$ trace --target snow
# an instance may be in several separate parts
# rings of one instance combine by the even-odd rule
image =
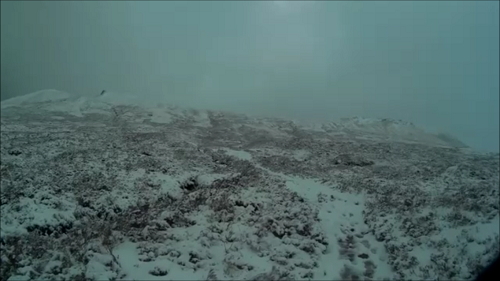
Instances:
[[[104,265],[112,262],[112,258],[108,255],[103,255],[98,253],[94,253],[91,258],[87,265],[86,274],[85,273],[86,278],[90,278],[92,280],[109,280],[117,277],[115,273],[111,271]]]
[[[13,275],[15,276],[11,276],[8,280],[9,281],[24,281],[31,280],[31,278],[27,275]]]
[[[83,117],[82,108],[87,102],[87,99],[84,97],[79,97],[75,100],[64,100],[57,103],[51,102],[51,104],[43,107],[47,110],[59,112],[64,112],[77,117]]]
[[[33,198],[21,198],[16,205],[2,205],[1,213],[8,213],[10,218],[2,219],[0,223],[1,227],[0,226],[1,235],[17,235],[27,233],[27,228],[39,225],[53,226],[54,227],[63,224],[72,223],[75,219],[73,215],[74,203],[68,201],[63,198],[64,197],[58,198],[48,193],[40,192]]]
[[[320,265],[316,271],[315,279],[322,280],[329,280],[342,278],[338,275],[345,263],[338,255],[339,249],[336,240],[344,235],[342,227],[348,227],[352,233],[358,232],[363,234],[369,230],[364,226],[362,212],[364,209],[364,196],[359,194],[347,194],[336,191],[332,188],[319,183],[315,180],[296,177],[289,177],[282,175],[287,178],[286,185],[290,190],[296,192],[302,197],[310,201],[310,204],[316,205],[319,210],[319,217],[323,231],[327,234],[329,245],[332,245],[327,254],[323,256],[319,263]],[[370,255],[369,249],[374,249],[379,251],[378,255],[383,257],[383,246],[371,235],[366,235],[364,238],[372,248],[366,247],[365,252]],[[387,264],[376,259],[375,265],[378,269],[378,274],[373,278],[380,279],[390,275],[391,271]],[[347,263],[353,268],[358,268],[359,272],[363,271],[362,264],[354,263]],[[331,202],[318,203],[319,197],[335,200]]]
[[[359,232],[363,233],[369,230],[364,226],[362,213],[365,203],[364,196],[360,194],[347,194],[337,191],[332,188],[320,183],[313,179],[306,179],[299,177],[293,177],[278,173],[272,173],[286,179],[286,187],[303,198],[309,200],[310,204],[315,205],[319,210],[319,217],[323,231],[327,234],[327,238],[331,247],[329,251],[319,262],[319,266],[314,275],[319,280],[329,280],[342,278],[338,274],[342,269],[345,263],[339,258],[338,253],[337,239],[343,235],[342,230],[342,226],[348,227],[353,232]],[[383,258],[375,261],[375,267],[379,269],[374,279],[388,277],[391,273],[391,269],[385,262],[383,246],[371,235],[366,235],[364,241],[367,241],[366,245],[373,245],[364,249],[369,255],[371,250],[379,251],[378,255]],[[223,149],[227,154],[243,160],[252,161],[252,156],[248,152],[229,149]],[[318,197],[334,199],[334,203],[318,203]],[[353,263],[349,263],[350,268],[357,268],[359,272],[363,272],[362,264]],[[302,156],[307,153],[302,151],[296,151],[297,155]]]
[[[20,96],[19,96],[2,101],[1,106],[3,108],[14,106],[22,106],[26,104],[33,103],[42,103],[51,102],[64,101],[70,99],[74,99],[78,96],[68,93],[52,89],[47,89]]]
[[[152,108],[148,110],[152,115],[150,120],[151,122],[169,124],[167,123],[171,123],[174,119],[171,113],[170,113],[164,108]]]
[[[354,117],[350,118],[342,118],[337,122],[324,123],[322,126],[323,129],[333,135],[352,135],[359,139],[393,141],[408,143],[426,143],[424,144],[446,147],[465,147],[464,144],[450,136],[449,135],[449,140],[442,139],[439,134],[435,134],[429,133],[410,122],[385,118],[384,119],[376,118],[371,118]]]
[[[230,155],[242,160],[252,160],[252,156],[250,153],[243,151],[234,150],[226,148],[222,149],[226,152],[226,154]]]
[[[280,119],[250,117],[236,114],[186,109],[144,101],[140,97],[109,92],[99,97],[76,97],[49,91],[2,103],[9,110],[2,112],[1,159],[2,187],[1,226],[2,254],[2,280],[60,279],[121,280],[298,280],[470,279],[497,254],[500,220],[498,213],[498,155],[476,153],[469,150],[451,150],[438,146],[437,140],[406,121],[354,118],[324,125],[299,123]]]
[[[165,97],[161,95],[145,98],[141,94],[106,91],[103,95],[95,97],[83,97],[56,90],[44,90],[10,99],[2,102],[2,108],[17,106],[34,105],[49,111],[62,112],[78,117],[82,117],[89,113],[113,114],[112,108],[117,106],[140,107],[144,109],[143,116],[135,121],[140,122],[147,121],[159,124],[168,124],[188,116],[195,121],[194,126],[207,127],[211,125],[208,112],[202,110],[186,109],[165,105]],[[442,134],[431,134],[409,122],[399,120],[356,117],[341,119],[337,122],[331,122],[322,124],[316,123],[267,118],[259,118],[246,116],[247,119],[258,121],[253,124],[246,124],[245,126],[263,130],[276,137],[283,136],[283,129],[287,127],[301,127],[312,132],[328,132],[331,136],[345,135],[360,139],[405,142],[410,143],[424,143],[432,145],[447,147],[466,147],[461,142],[448,135],[446,140],[442,138]],[[278,121],[278,125],[274,124]]]

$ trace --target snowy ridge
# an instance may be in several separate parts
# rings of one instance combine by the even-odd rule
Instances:
[[[35,108],[39,110],[45,110],[49,111],[64,112],[79,117],[83,117],[82,108],[99,107],[97,104],[90,102],[87,98],[61,91],[51,89],[49,90],[43,90],[2,101],[1,108],[5,110],[12,107]]]
[[[339,132],[355,137],[378,139],[389,141],[404,141],[432,145],[452,147],[465,147],[467,146],[451,136],[444,138],[442,136],[429,133],[422,129],[417,127],[412,123],[401,120],[387,119],[379,119],[354,117],[352,118],[344,118],[339,121],[341,122],[334,122],[322,125],[325,131],[338,133]]]
[[[68,93],[52,89],[47,90],[43,90],[35,92],[21,96],[16,97],[3,101],[1,105],[3,109],[10,106],[20,106],[31,103],[36,103],[53,102],[62,101],[70,99],[75,99],[76,96]]]
[[[34,106],[39,109],[54,111],[65,112],[74,116],[81,117],[85,114],[98,113],[118,114],[110,109],[114,106],[129,106],[142,111],[146,118],[136,119],[137,123],[147,120],[157,123],[169,123],[176,119],[191,118],[198,119],[201,126],[208,126],[208,112],[201,110],[190,110],[172,106],[162,102],[162,98],[146,99],[141,96],[128,93],[107,92],[97,97],[80,97],[56,90],[43,90],[30,94],[10,99],[2,102],[2,108],[17,106]],[[335,135],[346,135],[353,138],[368,138],[374,140],[408,142],[439,146],[464,148],[468,146],[451,136],[442,134],[431,134],[417,127],[413,123],[400,120],[355,117],[349,118],[343,118],[337,122],[332,122],[321,124],[306,125],[299,122],[282,121],[271,118],[253,118],[246,116],[247,121],[253,119],[252,126],[271,126],[270,130],[275,131],[274,124],[278,124],[278,129],[297,127],[308,130],[326,132]]]
[[[400,132],[419,132],[412,124],[398,121],[354,118],[319,127],[280,119],[251,117],[233,113],[183,109],[164,105],[138,105],[104,95],[105,99],[43,94],[33,95],[33,103],[26,99],[2,103],[1,144],[1,217],[0,224],[1,252],[0,279],[5,280],[382,280],[471,280],[499,254],[499,154],[484,154],[437,145],[433,139],[415,142],[402,138]]]

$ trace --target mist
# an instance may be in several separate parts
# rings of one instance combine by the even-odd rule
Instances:
[[[230,111],[256,115],[282,117],[311,122],[323,122],[354,116],[402,119],[432,131],[450,133],[477,150],[499,152],[499,1],[466,2],[462,1],[369,1],[273,2],[269,1],[213,2],[127,1],[11,2],[1,1],[1,100],[47,88],[95,97],[103,90],[128,93],[187,107]]]

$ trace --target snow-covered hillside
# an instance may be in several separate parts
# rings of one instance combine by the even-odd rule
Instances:
[[[247,280],[298,280],[471,279],[499,254],[499,155],[475,153],[464,149],[460,142],[447,136],[429,134],[409,123],[393,120],[352,118],[326,124],[308,125],[281,119],[261,118],[232,113],[185,109],[158,103],[146,103],[138,97],[109,93],[93,98],[77,96],[49,89],[1,103],[1,280],[81,279],[86,280]]]

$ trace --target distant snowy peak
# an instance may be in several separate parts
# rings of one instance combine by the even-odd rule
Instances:
[[[423,129],[416,127],[413,123],[405,121],[383,118],[385,119],[370,118],[354,117],[352,118],[344,118],[337,122],[332,122],[324,125],[324,130],[337,130],[354,133],[354,132],[382,134],[388,137],[396,137],[421,136],[427,134]]]
[[[78,117],[82,117],[88,113],[106,113],[111,109],[111,105],[102,102],[92,97],[86,97],[61,91],[50,89],[48,89],[9,99],[1,102],[1,108],[3,109],[19,107],[25,108],[31,110],[42,110],[65,113]]]
[[[48,90],[43,90],[24,95],[12,98],[1,102],[1,107],[4,108],[14,106],[20,106],[28,104],[42,103],[51,102],[56,102],[68,100],[76,100],[79,96],[65,92],[57,90],[51,89],[46,89]]]
[[[411,122],[400,120],[385,118],[373,118],[353,117],[351,118],[343,118],[336,122],[323,123],[322,129],[330,133],[343,134],[359,138],[387,140],[392,141],[410,142],[449,147],[454,147],[463,148],[468,147],[458,139],[446,134],[434,134],[427,132],[423,129],[416,126]]]
[[[56,104],[64,104],[68,105],[71,103],[85,107],[102,107],[102,104],[115,105],[144,105],[144,99],[141,95],[121,94],[106,92],[97,97],[86,96],[82,96],[52,89],[46,89],[9,99],[1,102],[2,108],[16,106],[24,106],[46,104],[51,104],[52,107]],[[40,107],[44,109],[44,106]]]

